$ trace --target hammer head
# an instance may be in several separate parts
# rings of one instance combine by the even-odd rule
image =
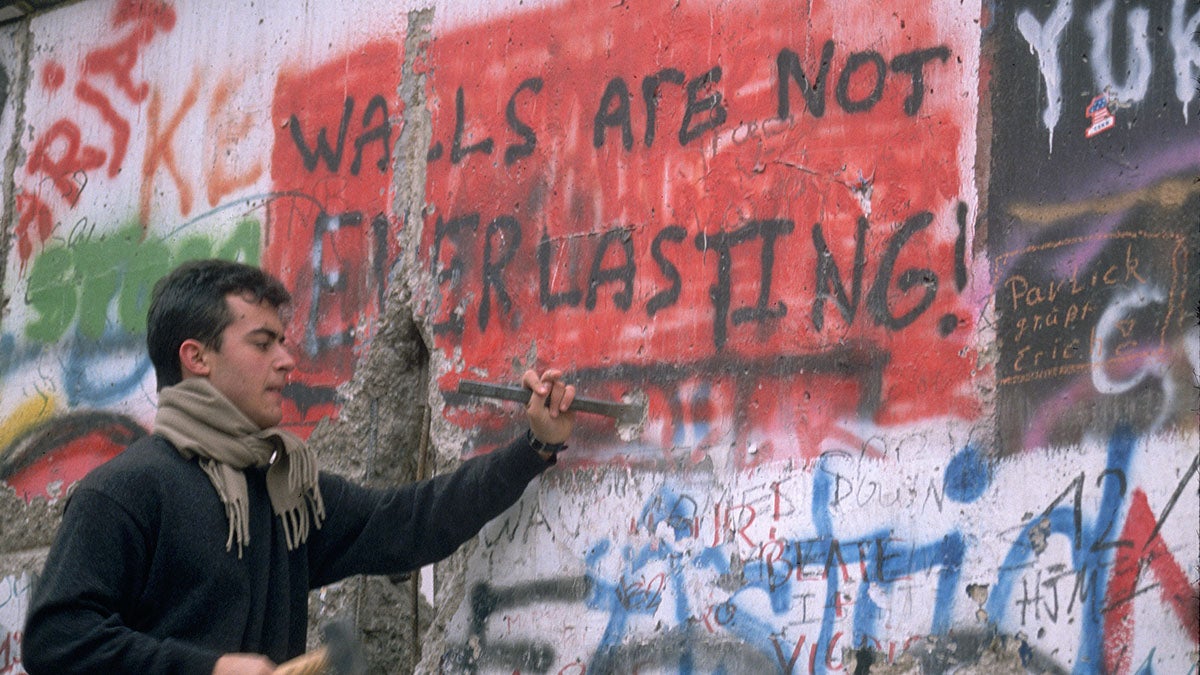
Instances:
[[[365,675],[368,671],[366,658],[353,626],[347,620],[341,619],[330,622],[322,629],[327,656],[327,672],[331,675]]]

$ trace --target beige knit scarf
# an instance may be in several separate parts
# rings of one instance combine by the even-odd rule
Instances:
[[[311,524],[319,529],[325,516],[323,503],[318,484],[318,468],[315,455],[300,438],[277,427],[262,430],[236,407],[205,378],[191,378],[160,391],[154,432],[170,441],[185,458],[198,457],[199,464],[211,481],[225,507],[230,529],[225,550],[230,551],[236,539],[239,558],[250,540],[247,484],[243,469],[269,465],[266,475],[267,491],[275,513],[282,520],[288,549],[292,550],[306,541]]]

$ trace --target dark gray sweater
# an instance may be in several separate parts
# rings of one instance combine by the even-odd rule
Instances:
[[[163,438],[149,435],[86,476],[71,495],[43,574],[34,590],[23,638],[23,665],[29,673],[194,673],[208,675],[222,653],[258,652],[280,663],[305,651],[308,591],[355,574],[390,574],[413,570],[446,557],[517,500],[531,480],[549,466],[522,437],[505,448],[464,462],[455,472],[389,490],[367,489],[325,472],[319,478],[327,517],[320,529],[311,529],[307,543],[289,553],[279,519],[273,514],[261,468],[246,470],[250,505],[250,541],[239,560],[236,546],[226,551],[228,528],[224,507],[196,460],[185,460]]]

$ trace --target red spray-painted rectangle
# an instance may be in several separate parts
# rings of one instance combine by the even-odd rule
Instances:
[[[268,209],[269,223],[263,263],[293,291],[293,315],[287,339],[294,345],[299,365],[286,394],[295,410],[285,410],[286,418],[302,431],[336,410],[334,389],[352,376],[357,355],[354,348],[365,343],[381,307],[387,270],[397,254],[395,230],[390,214],[391,151],[399,129],[401,105],[396,94],[403,57],[401,44],[382,41],[353,48],[340,57],[313,68],[280,73],[271,112],[276,135],[271,161],[273,189]]]
[[[976,356],[972,347],[976,310],[964,298],[968,187],[961,184],[959,158],[976,106],[952,93],[969,88],[961,57],[977,36],[946,30],[939,9],[912,2],[892,13],[834,3],[724,3],[702,6],[606,6],[575,2],[454,30],[434,40],[429,96],[434,127],[422,252],[431,278],[429,308],[438,347],[449,353],[461,346],[463,364],[498,379],[513,377],[535,343],[539,363],[568,367],[591,394],[615,396],[636,388],[650,396],[651,417],[684,419],[678,384],[698,380],[732,393],[707,406],[707,421],[745,438],[774,429],[800,439],[809,452],[848,418],[886,426],[942,415],[977,416],[979,406],[969,381]],[[679,439],[679,425],[670,423],[657,440],[668,446]]]

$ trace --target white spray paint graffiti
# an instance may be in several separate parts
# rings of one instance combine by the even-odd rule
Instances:
[[[1184,120],[1188,121],[1187,105],[1196,94],[1195,84],[1200,76],[1200,45],[1192,39],[1200,30],[1200,9],[1189,17],[1185,16],[1184,0],[1176,0],[1172,7],[1172,18],[1169,30],[1171,43],[1174,49],[1175,83],[1175,91],[1177,98],[1181,101]]]
[[[1036,55],[1045,86],[1047,103],[1042,115],[1043,124],[1050,133],[1049,144],[1051,152],[1053,148],[1053,134],[1061,114],[1062,85],[1061,80],[1061,66],[1059,60],[1059,49],[1061,37],[1069,22],[1072,14],[1072,0],[1060,0],[1054,11],[1043,26],[1029,10],[1022,11],[1017,18],[1017,26],[1019,31],[1029,44],[1031,52]]]
[[[1148,40],[1149,11],[1141,7],[1130,10],[1127,16],[1127,23],[1130,39],[1126,68],[1114,67],[1112,49],[1112,37],[1109,28],[1113,22],[1114,0],[1108,0],[1091,12],[1088,21],[1089,33],[1093,36],[1088,60],[1098,89],[1110,89],[1120,101],[1141,101],[1148,91],[1152,62]],[[1123,83],[1117,82],[1116,72],[1126,71],[1126,77]]]
[[[1113,45],[1114,0],[1108,0],[1089,13],[1086,22],[1087,32],[1090,39],[1089,60],[1095,92],[1109,90],[1123,106],[1143,101],[1149,88],[1154,62],[1149,37],[1149,10],[1140,6],[1129,10],[1126,19],[1128,37],[1126,64],[1114,64]],[[1015,19],[1018,30],[1036,56],[1044,86],[1046,99],[1041,120],[1049,134],[1049,144],[1052,152],[1054,132],[1061,118],[1063,103],[1063,66],[1059,53],[1075,8],[1071,0],[1060,0],[1043,24],[1030,10],[1022,10]],[[1167,36],[1172,49],[1175,79],[1174,94],[1181,104],[1184,121],[1188,122],[1187,107],[1196,96],[1195,78],[1200,69],[1200,46],[1194,38],[1200,26],[1200,11],[1187,15],[1186,0],[1173,0]],[[1124,82],[1118,82],[1116,73],[1125,72]]]
[[[1133,323],[1125,323],[1127,315],[1138,309],[1153,304],[1165,304],[1168,298],[1162,289],[1152,285],[1148,285],[1119,292],[1102,314],[1095,328],[1096,336],[1092,346],[1091,372],[1093,384],[1101,394],[1116,395],[1129,391],[1149,376],[1156,376],[1160,381],[1164,397],[1158,417],[1154,420],[1153,429],[1161,428],[1174,408],[1177,387],[1169,372],[1169,364],[1158,354],[1150,355],[1140,364],[1136,373],[1121,381],[1113,380],[1105,366],[1113,356],[1110,352],[1109,345],[1122,337],[1131,327]]]
[[[25,672],[21,664],[21,639],[29,595],[32,584],[32,576],[25,573],[18,575],[11,575],[0,578],[0,673],[7,675],[19,675]]]

